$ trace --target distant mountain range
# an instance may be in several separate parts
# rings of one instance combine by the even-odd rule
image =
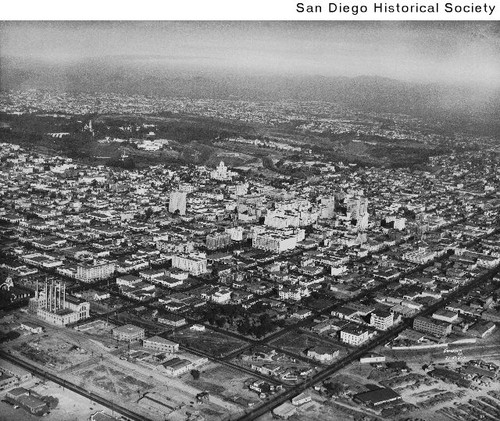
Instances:
[[[174,58],[155,56],[148,57],[119,56],[79,61],[69,61],[57,64],[36,60],[3,57],[0,61],[0,90],[46,89],[73,92],[105,92],[198,98],[238,99],[268,101],[287,99],[332,101],[367,112],[403,113],[412,116],[441,120],[447,125],[457,125],[487,134],[497,134],[500,127],[498,119],[500,112],[500,90],[481,88],[404,82],[380,77],[367,76],[350,78],[342,77],[237,74],[213,68],[192,68],[187,64]]]

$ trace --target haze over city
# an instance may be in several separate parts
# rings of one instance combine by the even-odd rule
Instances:
[[[379,76],[410,81],[481,85],[495,88],[500,86],[500,39],[498,23],[467,22],[217,22],[3,22],[0,26],[0,52],[2,57],[10,56],[44,61],[63,65],[88,58],[125,56],[146,63],[202,72],[223,71],[236,73],[329,76]]]

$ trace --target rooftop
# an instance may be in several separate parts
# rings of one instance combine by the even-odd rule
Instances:
[[[122,326],[113,329],[113,333],[126,333],[131,334],[144,332],[144,329],[134,325],[130,324],[127,324]]]

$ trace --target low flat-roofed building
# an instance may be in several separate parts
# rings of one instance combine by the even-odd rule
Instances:
[[[339,349],[332,346],[316,346],[307,350],[307,356],[322,362],[328,362],[333,360],[339,356]]]
[[[30,332],[31,333],[38,334],[43,333],[43,327],[30,322],[25,321],[27,322],[22,322],[20,325],[21,328]]]
[[[163,369],[167,375],[172,376],[178,376],[187,372],[194,366],[189,360],[176,357],[169,360],[162,364]]]
[[[438,310],[432,314],[432,318],[434,319],[443,321],[448,323],[452,323],[458,320],[458,313],[448,310],[444,309],[440,309]]]
[[[370,353],[360,358],[360,363],[363,364],[369,364],[385,362],[386,361],[386,357],[382,355],[374,353]]]
[[[17,402],[24,408],[33,414],[40,415],[50,412],[49,411],[48,405],[41,399],[35,396],[31,395],[23,395],[17,398]]]
[[[299,406],[311,401],[312,400],[310,395],[306,393],[302,393],[291,399],[292,404],[296,406]]]
[[[341,306],[331,312],[331,315],[337,317],[341,319],[351,319],[356,315],[358,314],[358,310],[350,308],[346,306]]]
[[[187,323],[185,318],[181,316],[174,314],[165,314],[163,315],[158,317],[158,323],[160,323],[176,327],[179,327],[184,325]]]
[[[298,408],[289,402],[286,402],[281,405],[277,407],[272,411],[274,415],[275,416],[281,419],[287,419],[291,417],[296,414]]]
[[[98,411],[90,416],[89,421],[115,421],[118,420],[114,417],[101,411]]]
[[[31,373],[23,368],[9,362],[3,359],[0,359],[0,371],[8,375],[16,377],[21,382],[29,379],[33,376]]]
[[[475,378],[495,380],[497,376],[495,371],[487,370],[483,368],[471,365],[460,369],[460,374],[464,376],[467,379],[471,379]]]
[[[460,373],[452,370],[441,368],[436,368],[427,374],[432,377],[438,378],[448,383],[456,384],[458,386],[467,388],[470,387],[471,382],[463,377]]]
[[[27,395],[29,394],[29,390],[23,387],[17,387],[7,392],[6,397],[8,397],[12,399],[16,399],[20,397],[20,396]]]
[[[184,281],[180,279],[177,279],[167,275],[163,275],[163,276],[155,278],[150,281],[154,284],[160,285],[167,288],[174,288],[182,285]]]
[[[407,307],[409,306],[398,304],[397,304],[392,307],[390,311],[397,317],[400,316],[404,318],[408,318],[413,316],[414,315],[418,312],[418,309]]]
[[[114,338],[120,341],[134,341],[144,339],[145,335],[145,330],[137,326],[130,324],[126,324],[126,325],[114,328],[112,332]]]
[[[381,405],[399,400],[401,400],[401,396],[393,390],[389,388],[381,388],[358,394],[354,396],[354,400],[364,404],[370,406],[376,407]]]
[[[143,347],[150,350],[161,352],[173,353],[178,352],[179,348],[179,344],[178,344],[167,339],[163,338],[159,336],[154,336],[143,340]]]
[[[6,397],[7,400],[12,403],[18,404],[31,413],[37,415],[42,415],[48,412],[48,405],[40,398],[38,394],[34,393],[29,390],[22,387],[18,387],[7,392]]]
[[[128,274],[130,275],[122,275],[116,278],[116,281],[117,285],[122,286],[132,287],[141,282],[142,282],[142,278],[138,276],[132,275]]]
[[[495,323],[500,323],[500,311],[499,311],[492,309],[488,309],[481,314],[481,318],[487,321],[491,321]]]
[[[0,390],[8,389],[9,388],[17,384],[20,381],[15,377],[4,372],[0,372]]]
[[[496,327],[495,323],[491,322],[479,321],[473,325],[468,331],[468,333],[476,337],[483,338],[487,336],[493,332],[496,328]]]
[[[430,319],[426,317],[420,316],[414,319],[413,326],[415,330],[434,335],[439,336],[445,336],[451,333],[452,325],[449,323],[444,322],[440,320]]]

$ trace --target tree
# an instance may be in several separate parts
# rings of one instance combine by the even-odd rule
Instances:
[[[148,207],[145,211],[145,220],[147,221],[151,217],[153,213],[153,209],[150,207]]]
[[[244,319],[239,325],[237,329],[237,331],[241,334],[245,336],[249,335],[251,332],[252,327],[248,319],[249,318],[244,318]]]
[[[216,327],[223,328],[225,324],[226,323],[225,318],[221,317],[217,317],[215,320]]]
[[[198,380],[199,379],[201,374],[199,370],[194,369],[190,371],[190,373],[194,380]]]
[[[343,384],[337,382],[333,383],[334,382],[330,382],[328,383],[324,383],[324,385],[328,392],[332,395],[338,396],[338,395],[342,394],[345,390],[345,388]]]
[[[53,409],[57,407],[59,403],[59,402],[58,398],[51,396],[45,396],[41,399],[48,405],[49,409]]]

